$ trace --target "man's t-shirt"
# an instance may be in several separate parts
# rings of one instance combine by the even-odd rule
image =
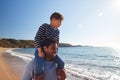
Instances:
[[[44,69],[45,67],[44,72],[44,80],[57,80],[56,68],[57,68],[56,64],[52,61],[49,62],[45,61],[45,65]],[[36,66],[35,63],[35,59],[31,59],[33,60],[29,62],[26,67],[23,74],[22,79],[23,80],[34,80],[33,74],[34,76],[35,66]]]
[[[49,62],[45,61],[45,65],[44,76],[44,80],[57,80],[56,77],[57,76],[56,73],[56,65],[53,61]]]

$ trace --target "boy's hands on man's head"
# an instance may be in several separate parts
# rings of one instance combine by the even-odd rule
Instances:
[[[45,55],[40,47],[39,49],[38,47],[38,54],[40,58],[44,58],[45,56]]]

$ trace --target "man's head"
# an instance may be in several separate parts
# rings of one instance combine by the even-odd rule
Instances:
[[[50,17],[50,25],[55,28],[58,28],[60,26],[63,19],[63,17],[60,13],[56,12],[54,12]]]
[[[43,42],[41,48],[42,46],[42,49],[45,54],[45,58],[48,62],[49,61],[53,60],[58,50],[58,47],[57,40],[53,38],[46,38]]]

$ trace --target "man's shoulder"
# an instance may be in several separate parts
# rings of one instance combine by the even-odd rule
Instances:
[[[27,63],[27,68],[30,69],[34,69],[35,65],[35,59],[32,59],[31,61]]]

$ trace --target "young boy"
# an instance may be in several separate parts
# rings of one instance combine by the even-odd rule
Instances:
[[[37,48],[35,52],[35,57],[36,65],[36,69],[35,70],[36,76],[38,76],[43,72],[44,68],[44,58],[45,56],[41,48],[41,45],[44,39],[47,38],[55,38],[58,42],[59,45],[59,31],[58,26],[59,28],[63,19],[63,17],[60,13],[56,12],[54,12],[50,17],[50,24],[46,24],[46,23],[40,26],[38,32],[36,34],[35,38],[36,48]],[[64,62],[60,59],[58,55],[56,55],[54,61],[57,63],[58,67],[59,68],[64,69]]]

